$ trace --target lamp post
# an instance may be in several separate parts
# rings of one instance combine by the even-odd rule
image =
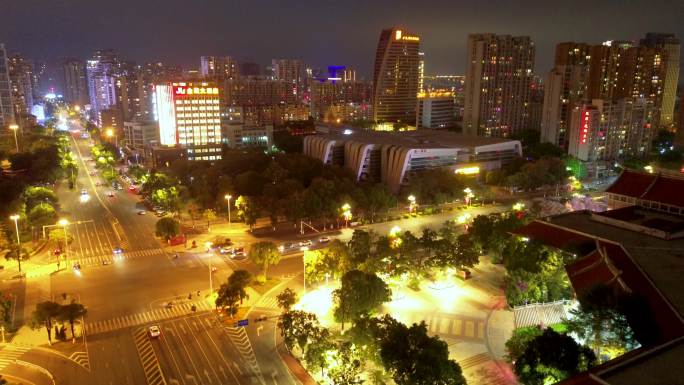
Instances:
[[[17,132],[19,128],[20,127],[16,124],[12,124],[8,127],[13,131],[14,135],[14,137],[16,149],[17,154],[19,151],[18,141],[17,136]]]
[[[472,198],[474,197],[474,194],[473,194],[471,189],[470,188],[466,188],[462,191],[464,191],[466,200],[466,205],[469,206]]]
[[[118,132],[115,132],[115,130],[111,128],[108,128],[106,131],[106,136],[111,139],[113,136],[115,139],[115,147],[118,148]]]
[[[342,216],[345,220],[345,228],[348,227],[348,221],[352,218],[351,207],[348,203],[345,203],[341,208],[342,212]]]
[[[21,277],[21,256],[22,258],[21,252],[20,233],[19,235],[18,222],[20,216],[16,214],[10,216],[10,219],[14,221],[15,225],[17,239],[18,249],[18,256],[17,256],[19,274]]]
[[[68,238],[67,227],[69,223],[69,221],[65,219],[60,219],[58,223],[63,228],[65,239],[64,244],[65,242],[65,250],[64,254],[65,258],[65,265],[68,266]]]
[[[416,206],[416,199],[414,195],[409,195],[407,199],[408,199],[409,203],[409,214],[410,214],[415,210]]]
[[[228,220],[229,225],[231,222],[231,212],[230,201],[232,198],[232,196],[228,194],[227,193],[224,197],[227,201]]]
[[[209,253],[211,249],[212,243],[213,242],[206,242],[205,245],[207,254],[209,254],[209,278],[210,294],[209,292],[210,298],[211,298],[213,294],[213,280],[212,273],[213,275],[212,268],[212,255]]]

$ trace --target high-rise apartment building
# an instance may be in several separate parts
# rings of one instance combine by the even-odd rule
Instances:
[[[590,162],[604,162],[609,163],[627,156],[639,157],[649,154],[655,127],[651,123],[654,117],[654,107],[651,99],[637,99],[623,98],[618,100],[611,100],[595,99],[591,102],[582,103],[573,108],[568,139],[568,153],[581,161]]]
[[[160,133],[159,138],[161,146],[182,147],[187,153],[187,160],[216,160],[221,159],[221,145],[222,141],[221,126],[221,118],[220,89],[216,83],[202,82],[178,82],[157,84],[155,88],[156,102]]]
[[[427,92],[422,92],[418,94],[418,101],[416,125],[417,129],[424,128],[449,128],[455,126],[455,101],[453,92],[447,91],[431,91]]]
[[[299,101],[301,97],[302,83],[302,70],[300,60],[284,59],[272,59],[272,66],[273,76],[275,80],[283,81],[289,85],[289,92],[293,95],[295,100]]]
[[[35,81],[33,68],[33,64],[28,60],[17,53],[8,58],[8,70],[10,79],[14,114],[17,119],[21,117],[26,116],[31,112],[33,105],[33,100]]]
[[[644,39],[641,40],[640,45],[661,50],[665,54],[666,69],[663,81],[662,102],[660,108],[659,127],[671,128],[674,123],[674,110],[680,67],[680,40],[676,38],[673,34],[657,33],[647,33]]]
[[[10,124],[14,124],[14,112],[12,98],[12,94],[8,68],[8,62],[4,44],[0,43],[0,130],[7,130]]]
[[[508,137],[521,130],[528,128],[529,118],[530,85],[533,80],[533,70],[535,51],[535,46],[530,37],[488,34],[471,34],[468,38],[467,51],[467,66],[465,92],[464,133],[475,135],[497,137]]]
[[[411,125],[415,124],[416,115],[417,95],[420,90],[421,72],[420,37],[414,33],[398,28],[384,29],[380,35],[376,53],[373,77],[373,120],[379,123],[393,123],[397,122]]]
[[[551,143],[562,148],[567,148],[567,135],[572,111],[575,105],[587,97],[587,87],[589,75],[588,68],[590,60],[590,46],[582,43],[565,42],[558,44],[556,48],[554,68],[547,75],[544,82],[544,96],[541,119],[541,141]]]
[[[236,60],[229,56],[202,56],[200,59],[200,74],[207,79],[222,81],[228,79],[235,79],[239,77],[239,68]]]
[[[240,76],[246,77],[250,76],[254,77],[255,76],[261,76],[262,74],[261,65],[257,64],[259,63],[250,62],[239,63],[239,72]]]
[[[69,103],[76,104],[83,106],[89,102],[88,89],[88,84],[86,74],[85,62],[77,59],[72,58],[64,60],[63,65],[63,79],[65,100]]]
[[[101,125],[100,112],[109,109],[116,108],[118,103],[116,92],[117,85],[116,85],[119,68],[119,59],[113,50],[98,50],[88,62],[86,67],[90,102],[91,120],[95,121],[98,125]]]

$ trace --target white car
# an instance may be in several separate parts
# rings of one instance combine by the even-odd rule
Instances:
[[[138,210],[137,214],[140,215],[146,215],[146,211],[142,210]]]
[[[300,241],[299,244],[300,248],[303,247],[309,247],[313,245],[313,242],[310,240],[306,240],[304,241]]]
[[[219,253],[222,254],[232,254],[234,249],[233,247],[224,246],[219,249]]]
[[[161,336],[161,330],[158,325],[154,325],[149,327],[148,332],[150,338],[157,338]]]
[[[318,239],[319,244],[320,243],[327,243],[331,241],[331,238],[327,236],[323,236]]]
[[[88,191],[86,189],[82,189],[81,191],[81,195],[88,195]]]

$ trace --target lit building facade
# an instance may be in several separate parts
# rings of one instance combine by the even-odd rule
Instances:
[[[641,40],[640,45],[661,50],[665,56],[666,67],[663,82],[662,100],[658,125],[665,128],[671,129],[674,124],[674,111],[680,68],[680,40],[672,34],[654,33],[647,33],[644,39]]]
[[[522,155],[520,142],[516,140],[477,137],[436,130],[416,130],[394,133],[351,129],[347,127],[335,130],[328,128],[328,133],[304,137],[304,154],[330,165],[336,165],[350,169],[359,181],[370,180],[386,184],[392,192],[397,193],[410,179],[413,174],[421,171],[439,168],[449,169],[459,173],[474,175],[499,168]]]
[[[299,60],[287,59],[273,59],[272,63],[273,79],[285,82],[288,86],[288,91],[297,102],[301,97],[302,81],[302,72],[301,63]]]
[[[643,157],[649,154],[655,127],[652,123],[654,116],[653,102],[648,99],[635,100],[625,98],[617,100],[606,100],[596,99],[589,103],[585,103],[575,107],[572,112],[570,127],[568,154],[584,162],[599,162],[610,163],[628,157]]]
[[[8,126],[14,123],[14,113],[10,80],[9,76],[7,56],[4,44],[0,44],[0,130],[8,130]]]
[[[21,120],[21,118],[31,113],[34,102],[33,96],[34,94],[35,81],[33,67],[32,63],[18,54],[14,54],[8,60],[8,69],[11,87],[14,115],[17,120]]]
[[[155,96],[159,126],[159,141],[162,146],[178,146],[186,150],[188,160],[216,160],[221,159],[221,148],[222,138],[221,134],[220,89],[216,83],[198,82],[180,82],[174,83],[157,84],[155,88]]]
[[[465,103],[463,132],[468,134],[492,137],[508,137],[521,130],[528,128],[529,120],[530,85],[533,80],[533,71],[535,52],[535,46],[529,36],[518,36],[487,34],[472,34],[468,36],[467,51],[467,66],[465,92]]]
[[[220,81],[228,79],[237,79],[239,76],[239,67],[236,60],[229,56],[201,56],[200,61],[200,75],[209,80],[213,80]]]
[[[65,100],[69,103],[84,106],[89,103],[88,87],[85,64],[83,61],[76,59],[66,59],[62,65],[63,74],[64,94]]]
[[[455,109],[454,96],[453,92],[445,91],[440,92],[434,91],[422,92],[418,94],[418,103],[416,124],[417,128],[446,128],[455,126]]]
[[[112,50],[106,50],[102,51],[96,51],[93,57],[87,61],[86,69],[90,102],[91,119],[95,121],[101,127],[102,123],[99,119],[101,111],[109,109],[116,108],[118,103],[116,92],[119,63],[118,57]]]
[[[379,123],[404,123],[410,125],[415,125],[417,96],[420,90],[421,72],[420,37],[413,33],[397,28],[383,30],[380,35],[376,53],[373,77],[373,97],[372,102],[373,120]]]

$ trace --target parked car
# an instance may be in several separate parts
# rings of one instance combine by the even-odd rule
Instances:
[[[236,247],[238,248],[234,248],[233,252],[231,254],[231,259],[240,260],[246,258],[246,254],[244,248],[245,247]]]
[[[144,210],[138,210],[137,214],[140,215],[146,215],[146,211]]]

